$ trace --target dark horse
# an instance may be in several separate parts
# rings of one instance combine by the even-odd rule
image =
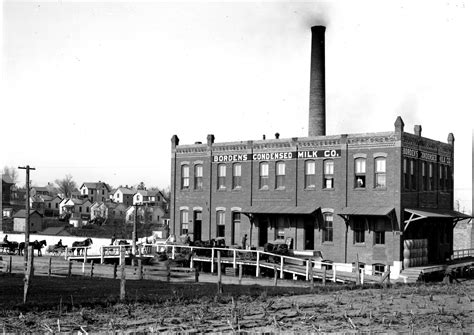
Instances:
[[[45,246],[47,245],[46,240],[42,240],[40,241],[36,240],[33,242],[29,242],[29,246],[33,246],[33,250],[37,249],[38,256],[42,256],[42,254],[41,249]],[[23,255],[23,251],[25,248],[25,242],[20,242],[19,244],[18,251],[19,249],[18,253],[19,255]]]
[[[77,255],[79,255],[84,252],[84,248],[80,248],[82,247],[86,247],[92,244],[93,244],[92,239],[90,238],[85,239],[87,240],[80,241],[76,241],[72,243],[72,248],[70,249],[72,252],[73,255],[74,253],[74,252],[77,248]]]

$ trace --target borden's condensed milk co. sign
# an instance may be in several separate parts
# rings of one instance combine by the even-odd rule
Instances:
[[[243,154],[235,154],[213,155],[213,162],[232,162],[255,161],[264,161],[285,160],[289,160],[299,158],[299,159],[318,158],[337,158],[341,156],[341,149],[333,149],[331,150],[324,150],[304,151],[282,152],[267,152],[263,153]]]

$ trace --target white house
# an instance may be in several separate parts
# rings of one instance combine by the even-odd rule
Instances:
[[[112,199],[113,201],[117,203],[121,203],[128,207],[132,205],[133,203],[133,199],[134,195],[137,191],[135,189],[126,187],[118,187],[113,194]]]
[[[98,201],[105,202],[109,197],[109,192],[111,191],[110,186],[106,183],[100,181],[98,182],[89,182],[83,183],[79,189],[82,198],[87,198],[92,202]]]

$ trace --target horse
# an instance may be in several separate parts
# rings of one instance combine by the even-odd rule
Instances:
[[[41,248],[42,250],[43,246],[45,246],[47,245],[46,240],[42,240],[40,241],[36,240],[33,242],[29,242],[29,246],[33,246],[33,250],[37,249],[38,256],[42,256]],[[23,255],[23,251],[25,248],[25,242],[20,242],[19,245],[18,250],[19,250],[18,254],[21,255]]]
[[[74,254],[74,252],[77,248],[77,255],[79,256],[81,253],[81,249],[83,254],[84,248],[80,248],[82,247],[86,247],[92,244],[93,244],[92,239],[90,238],[88,238],[82,241],[77,241],[73,242],[71,250],[72,254]]]
[[[55,255],[59,255],[65,251],[67,247],[67,245],[60,245],[62,246],[55,245],[51,245],[49,246],[48,247],[46,251],[48,251],[47,252]]]

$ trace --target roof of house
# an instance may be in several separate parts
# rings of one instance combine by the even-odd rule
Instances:
[[[101,187],[101,186],[105,186],[110,193],[111,188],[107,183],[98,181],[100,182],[85,182],[81,185],[80,189],[81,188],[84,186],[85,186],[89,189],[97,189]]]
[[[135,189],[123,187],[120,187],[115,190],[118,191],[120,190],[123,194],[133,195],[138,192]]]
[[[40,232],[40,234],[47,235],[54,235],[69,236],[71,235],[66,229],[65,227],[49,227]]]
[[[49,188],[45,186],[35,186],[31,188],[34,189],[37,191],[44,191],[49,192]]]
[[[26,211],[25,209],[21,209],[13,215],[13,218],[26,218]],[[34,214],[35,212],[42,217],[43,215],[37,211],[35,210],[31,210],[30,208],[30,216]]]

